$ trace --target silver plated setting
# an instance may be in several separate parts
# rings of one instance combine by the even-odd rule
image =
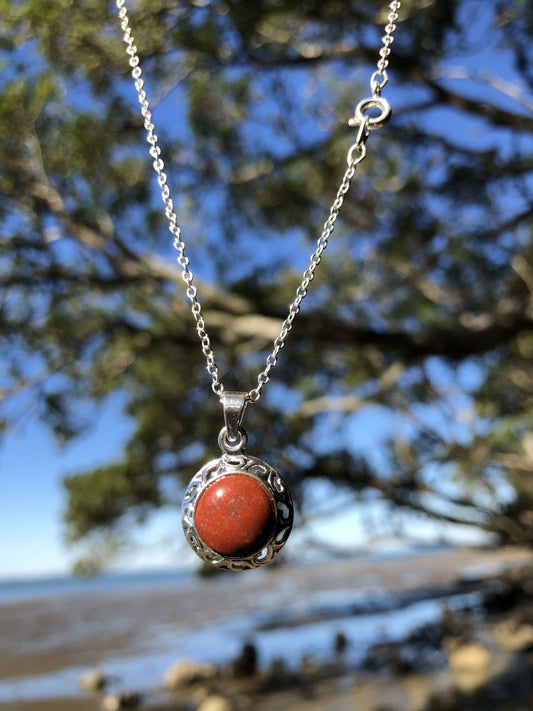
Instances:
[[[293,521],[293,506],[292,497],[286,484],[276,470],[264,461],[241,452],[237,454],[226,453],[204,465],[191,480],[185,494],[182,509],[182,524],[186,540],[197,555],[204,561],[220,569],[232,571],[241,571],[260,567],[272,561],[284,546],[291,532]],[[253,477],[265,487],[271,496],[275,518],[274,526],[271,533],[260,549],[246,556],[224,556],[209,547],[199,536],[195,523],[195,510],[199,498],[206,488],[216,480],[237,473]]]

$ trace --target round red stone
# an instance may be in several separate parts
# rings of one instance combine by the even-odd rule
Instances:
[[[272,499],[266,488],[255,478],[244,473],[237,472],[219,478],[209,484],[199,497],[196,505],[194,518],[197,531],[203,542],[217,553],[227,556],[245,556],[258,551],[270,536],[275,520]]]

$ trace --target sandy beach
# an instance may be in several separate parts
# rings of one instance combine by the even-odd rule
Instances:
[[[240,708],[247,708],[246,696],[253,700],[253,710],[285,709],[313,711],[353,709],[353,693],[356,685],[360,709],[374,708],[364,697],[376,697],[376,684],[353,671],[373,644],[396,640],[439,615],[443,605],[455,600],[458,608],[473,605],[476,584],[483,576],[532,562],[531,553],[519,550],[448,549],[408,557],[342,560],[296,568],[280,567],[238,575],[228,574],[207,580],[195,579],[153,587],[82,593],[2,604],[0,608],[3,653],[0,657],[0,709],[18,711],[94,711],[100,708],[100,698],[83,694],[78,687],[80,675],[97,667],[110,677],[111,688],[141,691],[146,700],[144,708],[162,708],[176,702],[161,692],[162,675],[171,664],[188,658],[226,668],[248,642],[253,642],[258,651],[259,675],[268,680],[269,694],[261,693],[257,679],[239,682]],[[335,655],[335,641],[342,632],[348,646],[341,663]],[[278,685],[272,677],[272,669],[280,669]],[[381,683],[380,697],[386,696],[387,686]],[[298,685],[290,683],[298,669]],[[301,667],[307,663],[307,681]],[[422,674],[416,684],[424,684]]]

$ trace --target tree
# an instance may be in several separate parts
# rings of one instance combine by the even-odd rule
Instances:
[[[386,94],[393,105],[394,121],[368,141],[369,158],[359,169],[326,256],[262,400],[246,414],[254,451],[285,473],[305,508],[306,483],[318,477],[333,481],[362,498],[380,497],[401,508],[486,529],[500,542],[530,545],[533,540],[532,436],[533,282],[532,198],[533,12],[524,0],[423,2],[404,1]],[[215,450],[222,409],[212,393],[158,196],[113,5],[96,0],[79,3],[3,2],[1,124],[2,305],[4,425],[31,403],[63,442],[84,431],[93,405],[119,389],[137,426],[119,461],[68,477],[66,521],[71,540],[99,540],[179,498],[184,483]],[[244,2],[239,0],[171,3],[136,2],[132,20],[158,127],[174,199],[222,377],[228,390],[250,390],[280,327],[336,191],[354,131],[347,124],[355,102],[368,95],[386,12],[374,2],[340,3],[334,0]],[[353,450],[342,426],[328,445],[316,434],[339,412],[344,424],[376,407],[398,426],[384,429],[380,461],[365,449]]]

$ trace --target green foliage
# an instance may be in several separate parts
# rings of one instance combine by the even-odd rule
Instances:
[[[369,136],[367,161],[359,168],[333,238],[263,400],[246,415],[254,450],[288,473],[302,508],[306,505],[306,481],[326,477],[362,497],[378,496],[401,508],[483,527],[503,542],[532,544],[533,536],[532,450],[529,437],[533,408],[533,254],[532,169],[533,18],[524,2],[404,2],[391,63],[390,99],[396,115],[388,127]],[[125,529],[160,506],[175,505],[184,483],[204,457],[214,455],[222,412],[212,393],[154,181],[118,24],[111,4],[98,0],[82,3],[0,2],[0,75],[0,279],[4,293],[0,311],[6,424],[30,404],[63,443],[79,434],[90,420],[88,407],[119,390],[136,428],[119,461],[67,477],[65,521],[71,541],[89,540]],[[250,390],[263,364],[332,202],[353,133],[346,125],[354,102],[366,96],[377,56],[383,11],[373,2],[341,3],[336,0],[174,3],[136,2],[132,19],[150,96],[158,97],[155,117],[175,202],[224,383],[230,390]],[[394,424],[384,432],[379,466],[369,449],[351,446],[351,424],[376,407]],[[491,49],[488,67],[477,65],[481,44]],[[504,83],[494,77],[502,66],[513,72]]]
[[[121,463],[95,469],[90,473],[74,475],[65,480],[65,486],[69,495],[69,508],[66,519],[75,539],[88,535],[93,529],[112,527],[120,517],[125,515],[131,507],[136,510],[140,519],[142,519],[143,509],[160,504],[159,493],[154,479],[147,470],[140,472],[137,466]]]

